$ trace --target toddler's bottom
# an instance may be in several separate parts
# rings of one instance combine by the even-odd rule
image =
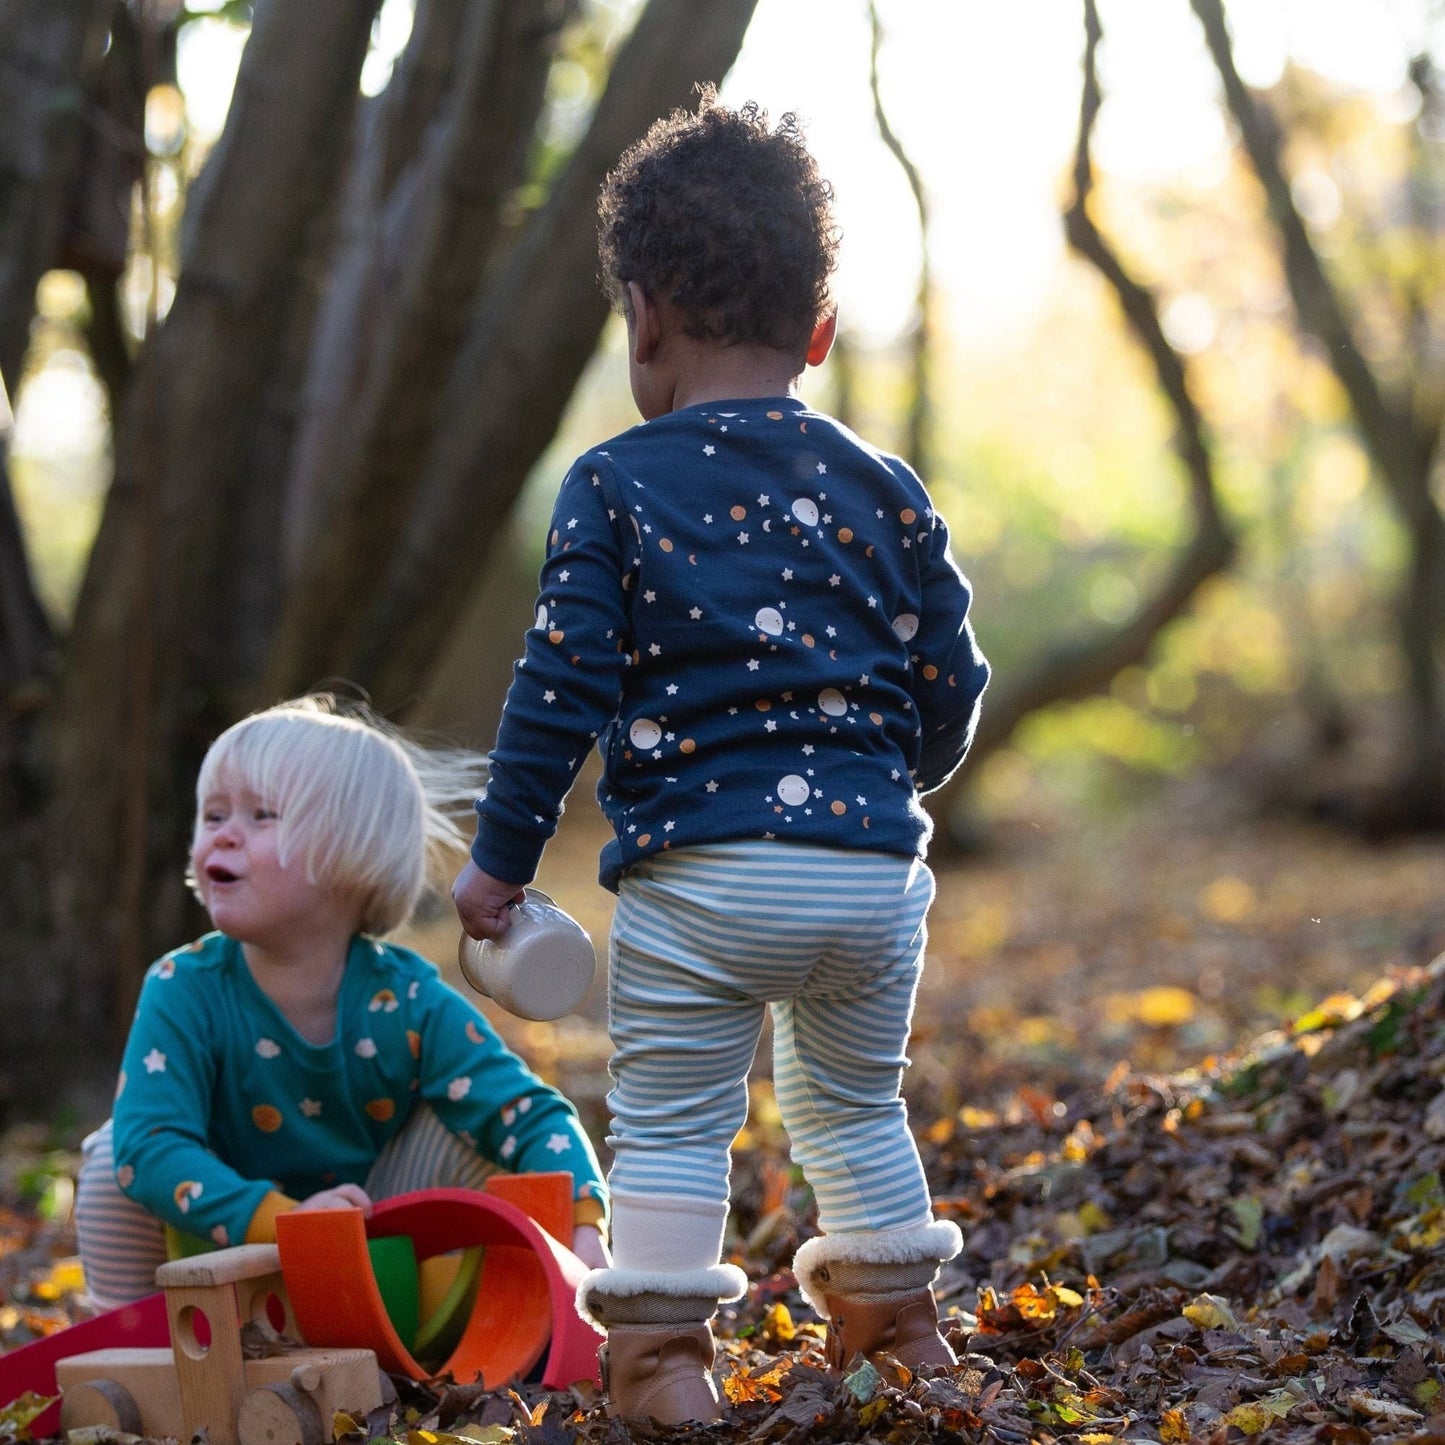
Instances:
[[[748,1116],[747,1078],[768,1010],[773,1015],[775,1097],[798,1161],[817,1198],[821,1227],[830,1232],[908,1229],[930,1220],[930,1197],[899,1092],[913,1003],[921,968],[934,878],[921,861],[893,855],[774,843],[734,843],[653,855],[623,877],[611,938],[609,1004],[612,1039],[613,1250],[618,1268],[692,1270],[716,1264],[728,1199],[730,1145]]]
[[[115,1180],[111,1120],[84,1140],[75,1203],[77,1242],[91,1303],[99,1310],[109,1309],[154,1292],[156,1268],[168,1259],[162,1221],[122,1192]],[[418,1189],[436,1187],[481,1188],[496,1168],[446,1129],[428,1106],[419,1104],[400,1133],[378,1155],[363,1186],[375,1202]]]

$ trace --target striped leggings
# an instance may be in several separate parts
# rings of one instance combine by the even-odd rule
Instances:
[[[168,1258],[162,1221],[122,1192],[115,1180],[111,1120],[107,1122],[84,1140],[75,1201],[77,1243],[90,1300],[97,1309],[108,1309],[154,1292],[156,1268]],[[374,1202],[430,1186],[481,1189],[496,1167],[448,1131],[428,1106],[418,1104],[402,1131],[386,1145],[371,1167],[364,1188]]]
[[[611,940],[609,1010],[613,1043],[611,1109],[615,1159],[609,1177],[620,1231],[628,1200],[669,1200],[707,1212],[726,1209],[731,1143],[747,1118],[747,1079],[768,1009],[774,1022],[774,1092],[798,1162],[814,1192],[823,1229],[833,1232],[911,1227],[931,1218],[928,1189],[899,1092],[912,1009],[923,960],[926,913],[934,893],[933,875],[921,861],[896,855],[749,841],[656,854],[628,871],[621,883]]]

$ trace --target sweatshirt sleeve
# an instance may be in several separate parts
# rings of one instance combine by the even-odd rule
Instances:
[[[914,644],[912,693],[921,729],[921,753],[914,780],[920,793],[927,793],[943,785],[961,763],[971,743],[990,669],[978,646],[968,617],[972,590],[952,559],[946,522],[932,509],[926,554],[922,564],[923,608]]]
[[[223,1246],[242,1242],[255,1215],[274,1188],[268,1180],[246,1180],[207,1149],[206,1132],[218,1062],[211,1041],[218,1036],[212,1020],[207,1020],[200,991],[207,979],[177,969],[172,958],[162,958],[147,973],[124,1054],[120,1086],[114,1108],[115,1176],[123,1193],[170,1225]]]
[[[526,634],[524,655],[515,667],[490,765],[487,793],[477,804],[478,828],[471,855],[479,868],[504,881],[524,884],[532,880],[545,845],[555,831],[565,797],[592,746],[616,713],[631,643],[625,589],[627,565],[614,507],[610,506],[598,468],[584,457],[570,470],[560,490],[549,534],[533,627]]]
[[[420,1043],[420,1093],[446,1128],[485,1157],[512,1172],[568,1170],[573,1176],[574,1200],[594,1202],[604,1213],[606,1196],[599,1163],[574,1108],[561,1094],[542,1082],[503,1042],[484,1017],[468,1001],[438,978],[422,984],[424,1007]]]

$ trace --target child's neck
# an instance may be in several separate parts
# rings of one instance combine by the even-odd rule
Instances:
[[[769,398],[792,395],[795,390],[802,370],[797,358],[790,353],[766,346],[739,344],[724,346],[685,337],[677,352],[677,368],[672,397],[672,410],[721,401]]]
[[[354,928],[333,928],[298,937],[289,937],[281,946],[244,941],[242,951],[253,979],[301,1037],[314,1044],[327,1044],[335,1035],[338,999]]]

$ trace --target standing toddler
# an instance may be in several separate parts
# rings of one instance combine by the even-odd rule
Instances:
[[[967,751],[988,673],[967,619],[971,592],[950,557],[947,528],[914,472],[795,397],[801,371],[826,358],[836,323],[828,285],[837,247],[830,195],[791,115],[773,129],[755,105],[727,110],[708,92],[699,112],[660,120],[609,177],[600,200],[603,281],[627,320],[631,387],[644,423],[581,455],[563,481],[550,530],[535,619],[504,710],[470,862],[453,887],[462,923],[475,938],[505,933],[508,904],[532,878],[575,775],[595,742],[605,763],[598,799],[616,834],[602,853],[601,882],[619,894],[610,948],[612,1266],[588,1274],[580,1302],[606,1330],[610,1407],[628,1420],[717,1419],[710,1320],[719,1302],[741,1296],[747,1279],[721,1260],[732,1141],[747,1116],[747,1076],[768,1010],[774,1023],[776,1097],[825,1232],[800,1248],[794,1265],[805,1296],[828,1319],[830,1359],[885,1351],[909,1365],[952,1363],[930,1287],[939,1265],[961,1247],[957,1226],[936,1219],[899,1090],[934,881],[922,859],[931,827],[919,797],[947,780]]]

